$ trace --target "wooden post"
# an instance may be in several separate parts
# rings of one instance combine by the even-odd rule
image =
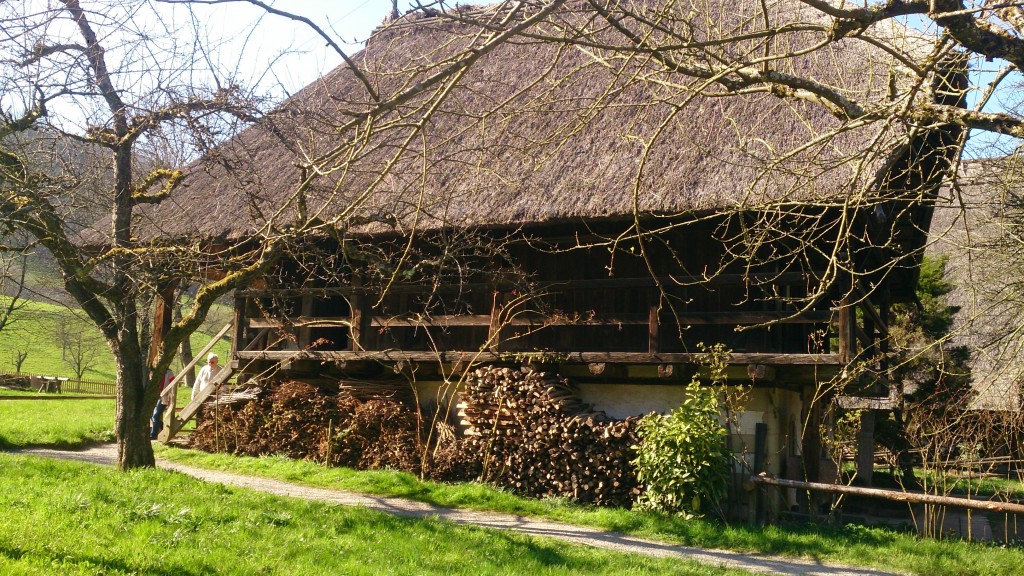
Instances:
[[[767,456],[767,440],[768,428],[766,423],[755,423],[754,475],[763,473]],[[764,490],[754,490],[754,520],[756,525],[763,525],[766,521],[766,506]]]
[[[506,299],[505,295],[502,291],[495,290],[492,299],[492,308],[490,314],[490,319],[487,340],[490,350],[497,352],[501,350],[501,333],[503,318],[502,319]]]
[[[313,296],[309,294],[304,294],[300,296],[300,318],[310,318],[313,314]],[[309,348],[311,343],[311,329],[308,327],[300,327],[296,335],[299,349],[304,350]]]
[[[889,316],[891,297],[888,281],[886,281],[880,290],[879,309],[878,311],[882,325],[886,328],[886,332],[882,336],[880,340],[880,347],[881,358],[880,369],[882,373],[888,372],[888,357],[890,349],[888,334]]]
[[[175,289],[173,284],[161,286],[156,299],[151,344],[149,352],[149,363],[151,368],[158,354],[171,327],[173,314],[174,293]]]
[[[820,477],[821,440],[820,435],[821,411],[820,407],[821,399],[816,400],[817,388],[813,385],[805,385],[802,392],[804,408],[803,420],[804,426],[801,439],[805,478],[809,481],[817,481]]]
[[[875,410],[867,409],[861,412],[860,421],[860,427],[857,434],[857,477],[867,486],[872,486],[873,480],[874,447],[875,431]]]
[[[350,299],[350,350],[355,351],[361,351],[366,349],[367,339],[371,317],[366,305],[366,297],[359,288],[363,286],[361,274],[353,273],[351,283],[352,287],[356,289]]]
[[[233,319],[234,328],[231,346],[231,357],[230,361],[233,367],[237,361],[237,352],[245,348],[244,337],[247,320],[246,314],[247,298],[236,294],[234,301],[234,321]]]
[[[839,360],[841,364],[849,364],[854,356],[855,337],[853,334],[853,326],[854,314],[851,308],[850,301],[848,296],[844,296],[839,303],[837,324],[838,350]]]
[[[661,300],[662,294],[660,288],[655,288],[650,292],[649,299],[649,308],[648,325],[649,329],[648,338],[648,351],[653,354],[660,352],[660,316]]]

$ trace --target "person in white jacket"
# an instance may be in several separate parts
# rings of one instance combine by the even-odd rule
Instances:
[[[193,386],[191,394],[191,399],[195,399],[198,393],[205,388],[210,385],[215,377],[220,372],[221,368],[218,363],[219,359],[218,354],[210,353],[207,359],[207,364],[200,371]]]

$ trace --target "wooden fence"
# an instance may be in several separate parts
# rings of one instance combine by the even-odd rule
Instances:
[[[20,384],[39,392],[62,393],[78,393],[109,396],[116,396],[116,384],[112,382],[89,380],[81,380],[55,376],[41,376],[16,373],[0,372],[0,383]]]

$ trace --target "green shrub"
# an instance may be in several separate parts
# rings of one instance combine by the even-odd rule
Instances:
[[[724,494],[728,483],[731,457],[726,444],[727,431],[720,422],[719,386],[702,386],[695,376],[686,389],[686,398],[680,406],[667,415],[653,414],[643,417],[638,426],[638,433],[641,439],[634,462],[638,478],[645,488],[637,503],[642,509],[684,514],[696,514],[719,501]],[[724,375],[717,367],[720,363],[712,362],[712,379],[717,382]]]

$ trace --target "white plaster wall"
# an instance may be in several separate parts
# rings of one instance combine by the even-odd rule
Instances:
[[[778,388],[756,388],[751,390],[733,428],[730,442],[735,455],[752,467],[756,425],[763,422],[768,428],[766,470],[779,476],[784,473],[782,466],[787,459],[799,455],[799,438],[794,438],[793,419],[799,420],[801,407],[800,393]],[[582,399],[616,419],[646,414],[652,412],[665,413],[680,405],[685,395],[685,385],[594,384],[580,384],[579,388]]]
[[[630,416],[643,415],[652,412],[665,413],[678,406],[685,398],[685,386],[660,385],[612,384],[579,384],[580,397],[586,402],[592,404],[598,410],[602,410],[612,417],[621,419]]]

